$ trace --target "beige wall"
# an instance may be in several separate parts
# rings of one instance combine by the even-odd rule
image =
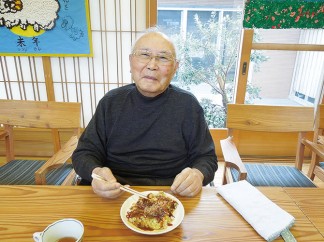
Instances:
[[[264,50],[263,53],[270,58],[265,62],[260,65],[260,72],[256,72],[252,74],[252,78],[253,82],[261,89],[260,96],[263,98],[275,98],[284,99],[288,98],[291,86],[297,52],[295,51],[284,51]],[[262,42],[269,43],[299,43],[300,30],[278,30],[274,31],[262,30],[258,30],[258,31],[262,37]]]

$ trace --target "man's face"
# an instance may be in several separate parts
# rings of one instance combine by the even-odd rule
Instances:
[[[178,62],[176,61],[174,56],[175,52],[172,44],[160,34],[154,33],[149,33],[140,38],[135,45],[134,49],[134,53],[130,55],[130,63],[132,78],[141,94],[148,97],[154,97],[164,92],[169,85],[178,67]]]

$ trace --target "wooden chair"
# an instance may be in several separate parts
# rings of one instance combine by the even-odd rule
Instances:
[[[80,133],[80,103],[41,101],[7,100],[0,100],[0,139],[4,139],[6,159],[7,161],[4,165],[0,167],[0,185],[28,185],[37,184],[60,185],[70,185],[75,183],[76,175],[73,169],[71,162],[67,162],[76,147]],[[53,137],[56,134],[58,142],[54,143],[56,150],[54,155],[48,161],[32,160],[23,160],[15,159],[14,148],[15,143],[14,134],[14,130],[17,126],[21,130],[25,128],[29,130],[36,129],[46,129],[52,130]],[[58,133],[64,130],[73,130],[73,135],[65,144],[61,149]]]
[[[221,146],[225,162],[223,178],[223,184],[234,182],[245,179],[254,186],[269,186],[292,187],[316,187],[314,183],[305,175],[301,172],[304,158],[304,151],[305,147],[301,141],[305,136],[307,131],[313,131],[314,115],[314,110],[312,107],[290,106],[274,106],[258,105],[228,104],[227,120],[228,138],[221,140]],[[235,144],[235,134],[238,135],[243,131],[255,131],[265,140],[270,132],[298,132],[298,142],[296,139],[297,149],[295,166],[285,166],[277,164],[264,164],[259,162],[253,163],[243,162]],[[283,141],[281,145],[285,145]]]
[[[312,151],[313,154],[312,157],[309,170],[308,175],[311,180],[315,180],[314,179],[316,175],[320,180],[324,181],[324,143],[323,137],[324,125],[324,104],[319,104],[318,107],[316,115],[316,122],[313,142],[306,139],[303,140],[303,144]]]

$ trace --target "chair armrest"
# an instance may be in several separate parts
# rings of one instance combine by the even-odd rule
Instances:
[[[221,147],[225,163],[224,167],[224,171],[223,184],[226,184],[228,179],[225,178],[228,168],[235,168],[239,173],[239,180],[245,180],[247,176],[247,172],[242,160],[233,141],[233,138],[234,137],[230,136],[225,139],[221,140],[220,141]]]
[[[320,160],[324,158],[324,145],[321,143],[316,143],[306,139],[302,139],[301,143],[306,147],[316,154],[316,156],[311,155],[313,156],[312,157],[309,167],[308,174],[307,174],[310,179],[313,180],[314,180],[315,174],[319,179],[324,180],[324,174],[323,170],[319,167],[319,164]]]
[[[318,141],[319,143],[324,145],[324,136],[323,135],[319,135],[318,137]]]
[[[60,150],[56,153],[41,167],[35,172],[35,180],[37,185],[44,184],[46,184],[46,174],[49,170],[60,167],[61,166],[70,158],[73,152],[76,148],[78,143],[78,137],[76,136],[72,136]]]
[[[8,162],[14,159],[15,155],[14,154],[13,134],[13,127],[9,125],[4,124],[4,130],[1,130],[0,133],[0,139],[3,140],[4,140],[5,148],[6,161]]]
[[[9,132],[4,130],[2,131],[0,131],[0,139],[1,139],[9,135]]]
[[[63,186],[72,185],[78,185],[79,181],[80,183],[80,178],[76,173],[74,169],[72,169],[72,170],[66,178],[61,185]]]
[[[324,145],[322,144],[315,143],[309,140],[305,139],[303,139],[302,142],[305,146],[306,147],[317,154],[319,157],[323,159],[324,157]]]

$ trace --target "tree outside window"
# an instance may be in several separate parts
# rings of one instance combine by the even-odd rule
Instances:
[[[242,15],[241,11],[207,10],[187,10],[183,9],[180,17],[179,10],[176,10],[177,15],[171,15],[172,10],[160,10],[158,13],[159,27],[165,30],[175,41],[177,48],[180,65],[179,69],[172,83],[194,93],[200,102],[204,110],[206,119],[210,128],[221,128],[225,127],[225,123],[227,110],[227,104],[233,101],[234,81],[240,42],[240,35],[242,27]],[[249,84],[247,90],[247,103],[259,97],[259,88]],[[264,55],[257,52],[252,54],[252,60],[255,60],[255,66],[267,59]]]

